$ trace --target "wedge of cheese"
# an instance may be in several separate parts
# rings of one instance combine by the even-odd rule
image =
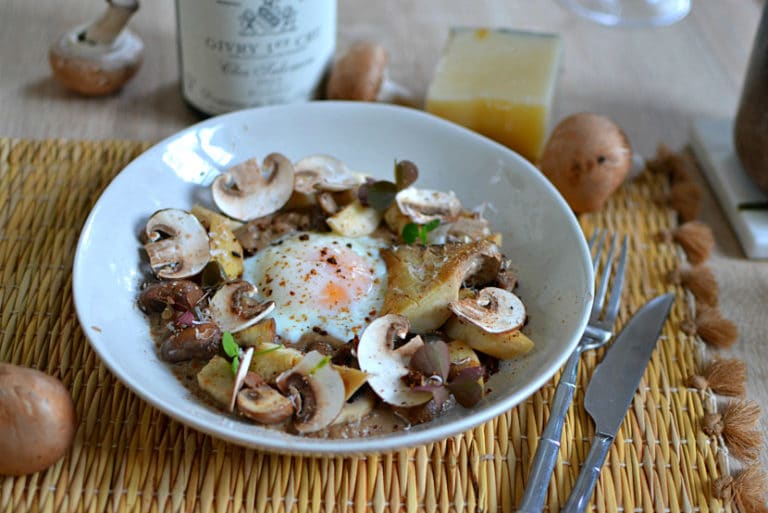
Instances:
[[[427,94],[426,110],[485,135],[511,148],[534,163],[538,158],[545,139],[554,93],[562,46],[560,36],[507,30],[471,29],[456,28],[451,30],[444,52]]]

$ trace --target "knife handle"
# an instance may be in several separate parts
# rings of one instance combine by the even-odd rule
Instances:
[[[565,417],[575,391],[577,372],[581,351],[578,346],[572,353],[566,363],[555,391],[549,418],[539,441],[530,470],[523,497],[519,506],[518,513],[541,513],[543,509],[548,487],[559,451]]]
[[[579,474],[576,482],[567,501],[561,510],[561,513],[584,513],[591,497],[602,467],[607,456],[614,437],[605,434],[597,433],[593,439],[592,444],[586,460]]]

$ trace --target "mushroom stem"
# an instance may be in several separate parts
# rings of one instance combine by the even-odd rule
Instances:
[[[101,17],[96,20],[78,35],[78,40],[84,42],[91,44],[98,44],[111,45],[126,25],[128,21],[139,8],[139,2],[136,0],[107,0],[108,7]]]

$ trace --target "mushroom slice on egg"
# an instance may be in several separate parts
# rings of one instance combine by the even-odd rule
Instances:
[[[291,162],[284,156],[278,153],[271,153],[264,159],[263,166],[259,166],[258,159],[250,159],[231,168],[216,178],[212,185],[212,191],[214,202],[221,211],[229,216],[242,221],[248,221],[274,213],[286,204],[292,193],[294,181],[294,168]]]
[[[330,425],[340,413],[345,403],[345,390],[344,383],[339,373],[330,363],[330,358],[317,351],[310,351],[295,367],[281,374],[277,379],[277,387],[284,393],[289,395],[295,407],[294,427],[298,433],[306,433],[318,431]]]
[[[224,284],[214,295],[209,302],[209,311],[211,316],[218,324],[222,331],[228,331],[234,333],[241,331],[255,324],[265,317],[274,309],[275,305],[273,301],[260,303],[256,297],[257,288],[249,282],[242,280],[237,280]]]
[[[150,260],[150,266],[158,277],[167,279],[182,278],[192,276],[198,273],[206,266],[210,259],[209,240],[206,230],[195,216],[185,211],[177,209],[164,209],[153,214],[148,221],[145,230],[147,242],[144,247]]]
[[[360,339],[357,349],[358,361],[361,369],[368,374],[368,382],[378,396],[387,403],[401,407],[414,406],[428,402],[433,397],[430,392],[412,390],[403,379],[409,372],[408,364],[415,351],[424,344],[420,336],[415,337],[399,348],[395,349],[395,339],[404,339],[409,332],[409,321],[401,315],[389,314],[375,320],[366,327]]]
[[[160,355],[163,360],[170,362],[177,362],[195,359],[208,359],[215,355],[218,349],[221,338],[221,331],[216,323],[206,322],[189,326],[176,332],[160,346]]]
[[[459,317],[468,321],[489,333],[505,333],[519,329],[525,321],[526,313],[523,303],[516,295],[509,291],[494,287],[488,287],[479,291],[476,298],[470,297],[451,302],[449,306],[450,310]]]
[[[351,171],[342,161],[329,155],[318,154],[303,158],[294,164],[295,172],[294,190],[299,193],[310,194],[322,191],[334,192],[352,189],[364,182],[364,178],[360,175]]]
[[[400,211],[415,223],[420,224],[426,224],[434,220],[439,220],[443,222],[452,222],[457,218],[461,211],[460,201],[452,191],[445,192],[441,191],[409,187],[397,193],[395,201]]]

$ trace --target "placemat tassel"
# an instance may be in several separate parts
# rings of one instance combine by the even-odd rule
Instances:
[[[678,243],[684,250],[690,263],[694,265],[700,264],[709,258],[709,256],[714,246],[714,236],[710,227],[704,223],[699,221],[689,221],[682,224],[674,230],[661,232],[659,236],[663,242],[674,241]]]
[[[681,285],[691,291],[697,302],[697,303],[709,306],[715,306],[718,304],[719,290],[719,285],[710,267],[702,264],[685,269],[677,269],[668,274],[668,281],[674,284]]]
[[[727,348],[733,345],[736,341],[738,337],[738,327],[732,322],[722,317],[717,308],[702,305],[701,307],[697,308],[695,321],[689,320],[682,323],[681,328],[687,335],[696,335],[709,344],[719,349]]]
[[[703,193],[702,188],[696,183],[690,180],[677,182],[673,184],[670,190],[668,200],[669,206],[677,212],[681,221],[686,222],[695,220],[700,212]]]
[[[760,416],[760,407],[755,401],[740,400],[727,403],[721,412],[706,414],[703,420],[703,432],[709,436],[721,436],[732,455],[743,461],[752,461],[758,458],[762,445],[762,437],[760,431],[755,428]]]
[[[669,147],[664,144],[659,144],[655,157],[646,161],[646,168],[655,173],[668,175],[671,185],[683,182],[691,181],[693,175],[692,170],[694,166],[691,155],[685,152],[673,152]]]
[[[768,492],[768,480],[765,473],[756,466],[751,466],[737,472],[734,476],[726,475],[715,480],[713,484],[713,493],[716,498],[723,500],[726,505],[735,504],[740,513],[767,513],[766,496]]]
[[[688,377],[685,382],[686,386],[695,388],[699,390],[711,389],[716,394],[726,396],[744,396],[746,392],[747,366],[742,360],[736,359],[719,359],[712,362],[702,369],[699,374],[695,374]]]

